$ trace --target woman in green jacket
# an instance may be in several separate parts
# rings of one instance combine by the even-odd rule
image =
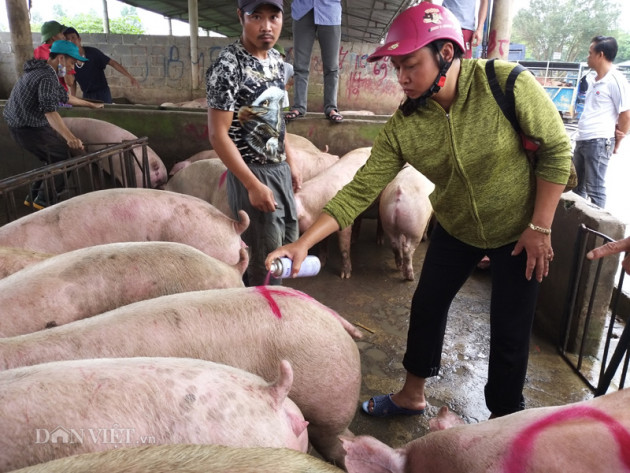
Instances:
[[[330,234],[349,225],[373,201],[407,162],[436,184],[430,198],[438,224],[432,233],[418,285],[412,301],[407,347],[403,362],[407,375],[401,392],[376,396],[363,403],[363,411],[372,416],[422,414],[426,405],[425,379],[438,374],[449,306],[456,294],[485,254],[492,260],[491,335],[488,381],[485,387],[486,404],[494,417],[524,409],[523,388],[527,368],[529,343],[539,284],[548,273],[553,254],[550,237],[554,213],[569,176],[571,157],[570,143],[555,107],[543,89],[531,74],[519,74],[514,86],[516,115],[524,133],[540,142],[535,169],[530,165],[518,136],[493,97],[484,68],[486,60],[462,60],[463,42],[460,25],[450,12],[438,5],[424,2],[401,13],[393,22],[384,44],[368,57],[369,62],[389,57],[406,98],[375,139],[370,158],[350,182],[325,207],[321,217],[295,242],[277,249],[267,257],[267,268],[275,257],[286,256],[293,259],[293,274],[297,272],[309,248]],[[503,87],[514,64],[496,61],[495,68],[498,81]]]

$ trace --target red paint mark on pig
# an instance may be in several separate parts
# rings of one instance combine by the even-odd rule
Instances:
[[[564,421],[583,418],[590,418],[605,424],[620,448],[620,459],[626,467],[630,469],[630,433],[618,422],[613,418],[598,410],[585,406],[580,406],[560,411],[538,421],[529,426],[520,433],[512,443],[509,454],[505,464],[504,473],[521,473],[523,468],[531,454],[536,436],[547,428],[557,423]]]
[[[219,187],[222,187],[227,177],[227,171],[224,171],[221,175],[219,181]]]
[[[270,289],[269,291],[269,286],[256,286],[255,289],[258,292],[266,299],[272,311],[277,318],[281,318],[281,312],[277,304],[272,297]]]

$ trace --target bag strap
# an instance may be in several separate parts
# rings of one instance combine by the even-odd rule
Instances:
[[[524,66],[517,64],[512,70],[508,76],[505,86],[505,94],[501,89],[496,76],[494,64],[495,59],[491,59],[486,62],[485,69],[489,84],[495,100],[505,116],[512,125],[516,132],[520,135],[522,131],[516,116],[515,105],[514,87],[516,79],[520,73],[527,70]]]
[[[505,90],[505,94],[502,90],[497,80],[494,65],[495,58],[486,62],[485,69],[489,84],[495,100],[505,116],[521,139],[523,147],[528,151],[536,151],[540,144],[524,134],[517,119],[515,107],[514,85],[517,78],[520,73],[527,70],[524,66],[518,64],[510,72],[506,81]]]

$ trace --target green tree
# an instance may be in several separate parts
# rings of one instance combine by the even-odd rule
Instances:
[[[617,35],[613,35],[617,40],[619,47],[615,62],[621,62],[630,60],[630,33],[621,32]]]
[[[553,60],[553,52],[561,52],[561,60],[571,62],[585,60],[587,55],[590,42],[593,37],[599,35],[613,35],[617,27],[616,23],[621,13],[621,7],[613,0],[531,0],[529,8],[520,10],[513,20],[512,41],[526,44],[528,58],[538,60]]]
[[[55,14],[54,19],[65,25],[74,27],[80,34],[89,33],[103,33],[104,30],[102,17],[92,10],[88,13],[76,14],[72,16],[68,16],[59,5],[54,5],[53,10]],[[110,32],[114,34],[144,34],[144,29],[139,16],[135,7],[126,7],[121,10],[121,17],[115,18],[110,18]],[[41,31],[41,26],[43,22],[40,17],[36,19],[40,21],[33,20],[31,24],[31,31],[36,32]]]

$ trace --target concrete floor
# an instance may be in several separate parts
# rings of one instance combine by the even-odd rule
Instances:
[[[375,395],[398,390],[403,384],[405,372],[401,362],[405,349],[410,303],[417,282],[404,281],[396,267],[389,246],[377,246],[375,242],[375,220],[364,220],[359,240],[352,248],[353,271],[351,279],[340,280],[339,252],[336,246],[336,237],[329,244],[329,262],[316,277],[283,280],[285,285],[301,290],[327,305],[351,322],[368,328],[375,333],[362,329],[364,336],[358,343],[362,361],[362,384],[360,402]],[[429,418],[434,417],[441,406],[446,405],[470,423],[486,420],[490,414],[485,405],[483,390],[486,380],[489,345],[489,299],[490,283],[489,272],[478,270],[467,282],[452,304],[446,334],[440,375],[427,381],[428,408],[425,416],[406,418],[372,418],[362,413],[359,405],[350,429],[356,434],[371,435],[393,447],[398,447],[427,433]],[[524,392],[527,407],[537,407],[570,403],[590,398],[592,393],[559,355],[555,345],[534,335],[531,344],[528,377]],[[428,243],[423,242],[415,252],[414,265],[417,280]]]

